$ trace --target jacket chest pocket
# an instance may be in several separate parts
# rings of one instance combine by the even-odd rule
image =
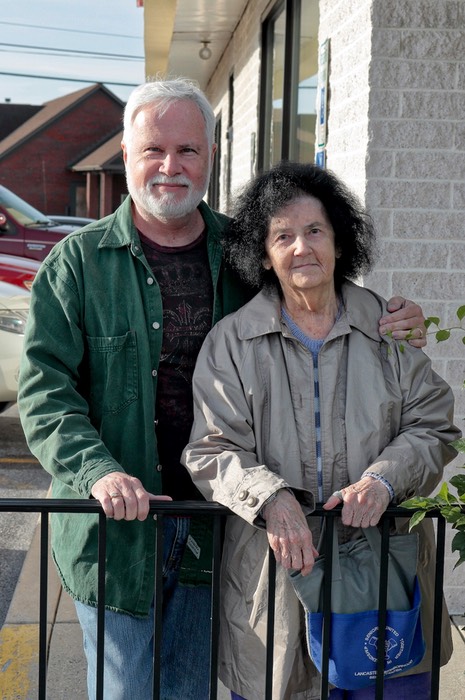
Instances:
[[[117,413],[138,398],[138,380],[137,341],[135,331],[128,331],[125,335],[101,337],[87,337],[89,354],[90,388],[90,405],[101,414]]]

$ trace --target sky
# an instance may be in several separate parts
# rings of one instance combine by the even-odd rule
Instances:
[[[0,102],[37,105],[73,92],[99,81],[125,102],[133,87],[144,81],[143,9],[136,6],[136,0],[0,0]]]

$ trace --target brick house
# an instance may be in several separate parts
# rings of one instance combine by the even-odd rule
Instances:
[[[0,141],[0,183],[17,194],[42,212],[50,214],[66,214],[97,217],[113,212],[127,192],[120,146],[117,137],[121,132],[124,103],[101,84],[95,84],[60,98],[47,102]],[[92,176],[82,166],[83,161],[88,161]],[[0,106],[0,117],[4,106],[11,109],[13,105]],[[110,141],[112,152],[104,147]]]

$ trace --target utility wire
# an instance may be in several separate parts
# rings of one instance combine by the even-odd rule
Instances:
[[[90,56],[94,58],[112,58],[136,60],[144,60],[144,57],[140,56],[127,55],[121,54],[87,51],[76,49],[64,49],[48,47],[43,47],[31,45],[13,44],[0,42],[0,47],[5,47],[25,49],[31,49],[36,51],[45,52],[49,51],[60,52],[60,54],[78,54],[84,56]]]
[[[63,54],[58,51],[57,53],[50,51],[45,52],[16,50],[2,49],[0,46],[0,54],[4,54],[26,56],[28,55],[35,56],[59,57],[72,59],[76,57],[72,51],[66,54]],[[139,62],[144,60],[142,59],[128,59],[116,55],[113,57],[101,57],[97,56],[85,56],[79,57],[84,61],[91,59],[93,60],[116,61],[123,61],[127,63],[132,62]]]
[[[103,36],[123,38],[134,39],[140,40],[141,37],[133,35],[111,33],[95,31],[96,30],[75,29],[55,27],[21,23],[17,22],[5,21],[0,20],[0,24],[23,27],[27,27],[41,30],[41,29],[74,33],[85,34],[89,34]]]
[[[99,83],[107,85],[115,85],[127,87],[136,87],[139,83],[132,83],[118,82],[106,80],[97,80],[82,78],[74,78],[54,76],[35,75],[22,73],[0,71],[0,75],[16,77],[30,78],[46,80],[54,80],[72,82],[76,82],[88,84]]]

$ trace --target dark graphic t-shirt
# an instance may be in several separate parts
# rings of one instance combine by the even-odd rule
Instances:
[[[180,463],[181,452],[188,441],[193,420],[192,399],[192,377],[198,353],[205,337],[211,327],[213,311],[213,291],[207,251],[205,232],[190,245],[182,247],[164,247],[156,244],[140,234],[141,241],[144,253],[159,285],[163,302],[163,333],[162,350],[158,372],[158,384],[156,402],[156,430],[159,456],[162,469],[163,492],[176,500],[197,499],[201,498],[187,471]]]

